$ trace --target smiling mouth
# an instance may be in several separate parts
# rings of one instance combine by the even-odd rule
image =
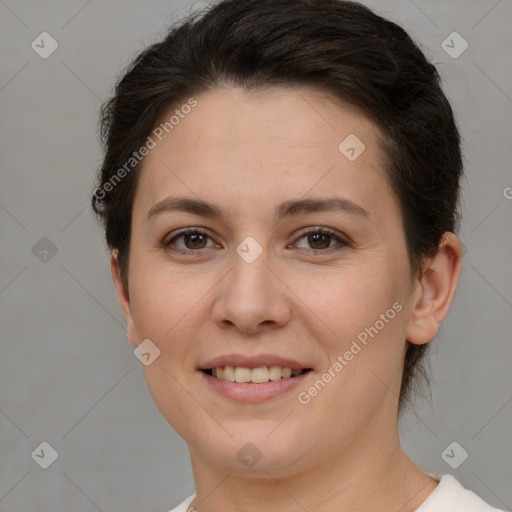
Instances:
[[[261,384],[273,381],[277,381],[283,379],[291,379],[313,370],[309,368],[292,370],[291,368],[276,366],[263,366],[255,368],[227,366],[200,370],[212,377],[229,382],[244,383],[252,383]]]

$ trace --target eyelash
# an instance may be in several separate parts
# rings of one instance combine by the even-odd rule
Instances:
[[[349,245],[349,242],[348,242],[339,236],[333,231],[327,228],[314,228],[300,234],[297,242],[312,234],[319,234],[327,236],[339,243],[337,245],[323,249],[299,249],[298,253],[305,253],[317,255],[324,255]],[[197,249],[179,249],[171,248],[171,246],[176,240],[185,236],[188,234],[199,234],[211,238],[209,234],[203,230],[198,228],[188,228],[179,232],[168,241],[163,240],[162,244],[163,248],[175,252],[186,255],[199,255],[197,254],[207,248]]]

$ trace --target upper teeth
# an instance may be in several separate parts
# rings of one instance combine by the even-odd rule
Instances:
[[[274,381],[283,378],[287,378],[301,374],[304,370],[291,370],[291,368],[283,368],[279,366],[264,366],[252,369],[245,367],[239,367],[228,366],[224,367],[212,368],[212,375],[220,379],[232,382],[243,383],[251,382],[254,383],[264,383],[270,380]]]

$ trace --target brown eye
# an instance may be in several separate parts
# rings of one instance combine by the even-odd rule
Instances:
[[[349,245],[343,238],[335,233],[325,228],[319,229],[320,228],[303,233],[295,244],[292,244],[299,248],[301,252],[312,252],[315,254],[325,254],[342,248]],[[303,246],[297,245],[301,242],[305,242],[307,246]]]
[[[196,249],[203,248],[206,244],[207,236],[200,233],[195,233],[193,234],[189,234],[183,235],[184,242],[188,249]],[[188,246],[189,243],[192,246]]]
[[[164,241],[163,246],[167,249],[184,253],[192,253],[212,246],[207,246],[208,240],[212,238],[206,233],[197,229],[189,229],[180,232],[167,241]]]
[[[317,233],[308,235],[308,242],[313,249],[325,249],[329,247],[332,237],[328,235],[319,233]]]

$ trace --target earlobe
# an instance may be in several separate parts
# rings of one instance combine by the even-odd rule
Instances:
[[[127,325],[127,335],[130,342],[134,347],[138,346],[138,339],[137,339],[135,327],[131,310],[129,291],[122,281],[120,268],[118,258],[117,250],[112,251],[110,261],[112,278],[115,286],[119,304],[123,315]]]
[[[462,248],[459,238],[451,232],[445,232],[442,238],[436,255],[426,263],[420,280],[416,283],[411,306],[411,316],[408,327],[406,339],[414,344],[424,344],[432,341],[437,334],[441,323],[446,316],[452,303],[458,282],[462,266]]]

